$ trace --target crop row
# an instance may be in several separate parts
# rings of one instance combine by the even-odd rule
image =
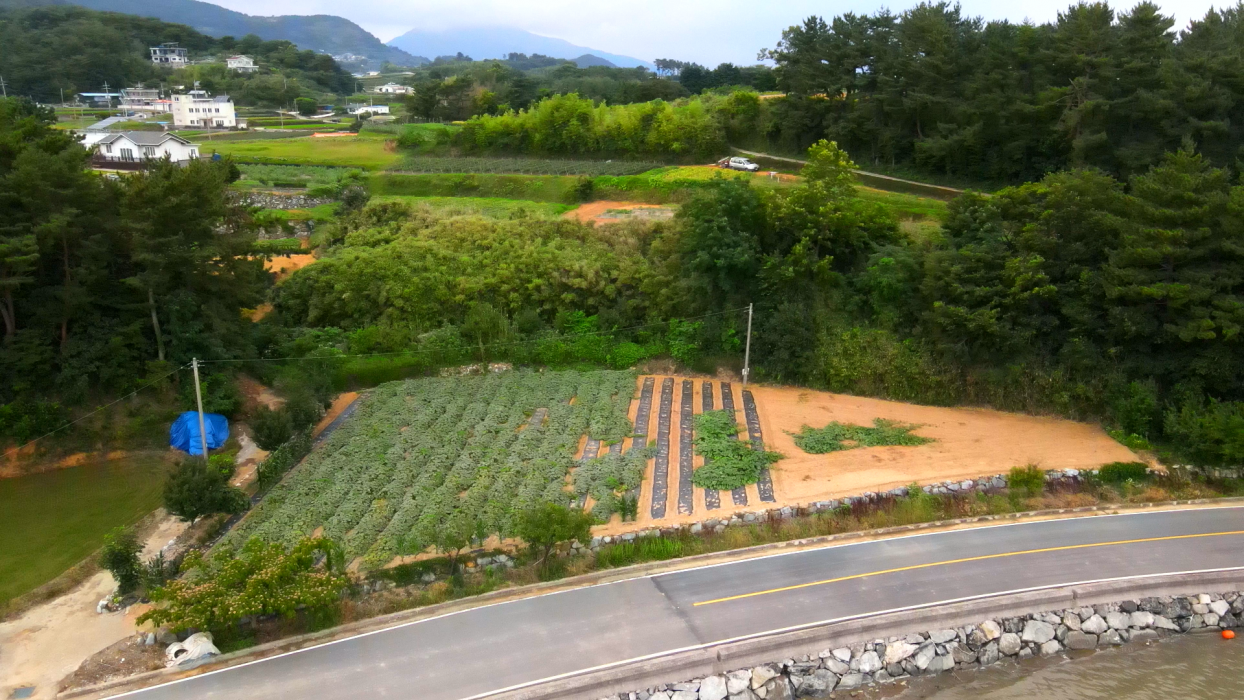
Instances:
[[[476,538],[513,533],[515,515],[542,502],[571,503],[567,480],[582,435],[614,441],[631,432],[626,413],[635,387],[633,372],[551,372],[513,371],[479,377],[429,378],[384,384],[365,396],[355,415],[299,465],[222,541],[222,547],[237,547],[251,537],[290,546],[322,526],[324,535],[344,545],[348,558],[363,557],[365,567],[380,567],[397,555],[416,553],[436,545],[448,524],[460,529],[464,522]],[[547,409],[547,416],[535,426],[528,423],[539,408]]]
[[[663,166],[658,163],[630,161],[569,160],[526,158],[442,157],[419,157],[404,158],[395,170],[416,173],[454,173],[562,175],[611,176],[637,175]]]

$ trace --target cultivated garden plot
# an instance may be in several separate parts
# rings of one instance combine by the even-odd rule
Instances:
[[[615,522],[595,530],[598,534],[614,534],[632,529],[701,520],[746,511],[808,503],[920,483],[960,480],[1006,472],[1012,467],[1034,464],[1043,469],[1094,468],[1109,462],[1137,462],[1137,456],[1105,434],[1098,426],[1064,420],[979,409],[930,407],[795,388],[749,385],[745,391],[738,382],[658,376],[639,378],[641,389],[647,382],[651,391],[639,392],[629,414],[637,418],[636,433],[643,432],[654,449],[641,490],[636,523]],[[713,422],[722,415],[733,415],[738,441],[761,451],[772,451],[782,455],[745,486],[720,490],[705,488],[693,482],[705,474],[704,428],[723,430]]]
[[[343,546],[348,559],[362,558],[364,567],[380,567],[401,555],[416,554],[461,535],[480,538],[512,534],[515,515],[544,501],[569,503],[589,497],[599,518],[622,509],[625,491],[637,487],[643,468],[642,449],[631,455],[607,451],[604,458],[575,462],[584,434],[605,444],[616,444],[633,430],[626,413],[636,386],[632,372],[539,372],[520,370],[480,376],[429,378],[384,384],[360,399],[356,413],[294,469],[218,545],[235,548],[251,537],[290,545],[318,530]]]

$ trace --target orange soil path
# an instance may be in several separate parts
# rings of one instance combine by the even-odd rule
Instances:
[[[1012,467],[1033,464],[1042,469],[1090,469],[1110,462],[1139,460],[1133,452],[1111,439],[1099,426],[1055,418],[1024,415],[983,409],[930,407],[802,389],[753,385],[749,387],[756,401],[766,448],[783,453],[785,458],[770,467],[777,503],[761,503],[755,485],[747,486],[748,506],[734,506],[729,492],[721,492],[721,508],[707,511],[702,489],[696,488],[693,514],[679,517],[677,510],[679,444],[678,437],[682,377],[675,377],[670,443],[669,487],[666,517],[655,521],[650,517],[654,463],[650,460],[641,489],[637,521],[622,523],[617,520],[594,529],[594,534],[613,534],[642,528],[698,521],[735,512],[803,504],[905,486],[988,476],[1007,472]],[[832,421],[869,426],[877,417],[921,426],[913,432],[936,440],[925,445],[860,448],[822,455],[806,454],[795,445],[791,434],[806,424],[819,428]],[[741,439],[747,439],[740,382],[731,382]],[[648,439],[656,440],[658,406],[662,376],[656,376]],[[702,378],[694,379],[694,407],[697,414],[702,411]],[[714,407],[721,409],[720,383],[713,379]],[[633,421],[639,404],[635,398],[628,414]],[[694,463],[699,468],[703,459],[697,456]]]

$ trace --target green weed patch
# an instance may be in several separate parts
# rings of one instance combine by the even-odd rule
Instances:
[[[763,468],[783,458],[780,453],[754,449],[750,441],[737,439],[739,430],[733,411],[720,410],[706,412],[695,417],[695,452],[705,457],[707,463],[693,473],[693,483],[699,487],[718,490],[731,490],[757,481]]]
[[[890,446],[916,446],[926,444],[935,440],[915,435],[910,432],[920,426],[882,419],[875,419],[873,427],[859,426],[835,422],[818,429],[804,425],[799,433],[792,433],[796,445],[806,452],[812,454],[821,454],[863,447]]]

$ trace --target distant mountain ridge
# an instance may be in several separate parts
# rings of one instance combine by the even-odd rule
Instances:
[[[355,23],[340,17],[329,15],[288,15],[268,17],[248,15],[198,0],[0,0],[0,7],[32,7],[52,5],[75,5],[98,11],[114,12],[149,17],[190,26],[201,33],[216,37],[229,36],[239,38],[252,33],[266,40],[288,40],[305,50],[313,50],[338,55],[348,53],[364,56],[370,59],[411,66],[427,62],[426,58],[412,55],[401,49],[387,45]]]
[[[433,31],[414,29],[390,41],[388,45],[418,55],[432,57],[462,53],[476,60],[496,58],[503,58],[510,53],[539,54],[576,61],[581,66],[593,64],[589,61],[579,62],[589,56],[603,59],[612,65],[620,67],[653,67],[650,62],[628,56],[614,54],[576,45],[562,39],[541,36],[524,30],[504,27],[475,27],[451,30]]]

